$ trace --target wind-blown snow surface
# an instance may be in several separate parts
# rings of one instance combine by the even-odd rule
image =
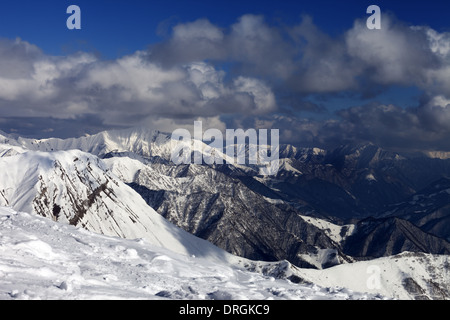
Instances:
[[[49,219],[26,213],[18,213],[9,208],[0,207],[0,300],[11,299],[175,299],[366,299],[380,298],[373,295],[356,293],[342,288],[322,288],[315,285],[302,285],[249,271],[227,262],[221,262],[206,258],[183,255],[164,248],[153,245],[142,239],[130,240],[96,234],[81,228],[55,222]]]

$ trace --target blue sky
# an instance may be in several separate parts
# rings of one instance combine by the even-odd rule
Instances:
[[[448,18],[444,13],[450,11],[450,2],[435,0],[423,1],[377,0],[345,0],[341,1],[329,0],[306,1],[242,0],[195,1],[183,0],[126,0],[92,0],[48,1],[22,0],[10,1],[2,1],[0,13],[0,36],[10,38],[19,37],[38,46],[48,54],[57,55],[64,55],[78,50],[91,51],[101,54],[106,58],[116,58],[145,48],[150,44],[161,41],[175,24],[205,18],[220,26],[225,27],[233,23],[243,14],[261,14],[274,23],[281,24],[298,24],[301,14],[307,14],[312,16],[316,24],[331,34],[337,34],[351,27],[355,19],[368,17],[365,11],[370,4],[378,4],[382,10],[394,12],[399,19],[417,25],[426,24],[440,31],[449,30]],[[77,4],[82,9],[82,30],[70,31],[64,26],[67,18],[66,9],[71,4]]]
[[[8,133],[37,137],[59,136],[64,137],[75,136],[107,129],[142,125],[169,132],[175,128],[192,125],[193,121],[201,119],[210,127],[243,127],[280,128],[283,142],[328,147],[344,143],[372,142],[388,148],[450,150],[450,24],[448,17],[449,1],[350,0],[282,1],[193,1],[131,0],[89,1],[85,0],[31,1],[2,1],[0,12],[0,129]],[[365,27],[366,9],[371,3],[380,6],[382,14],[382,31],[370,31]],[[81,30],[66,29],[67,7],[73,3],[81,8]]]

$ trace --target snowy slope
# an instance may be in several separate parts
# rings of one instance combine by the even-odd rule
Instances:
[[[321,229],[334,241],[340,244],[349,236],[354,232],[355,226],[354,224],[341,225],[337,225],[333,223],[326,220],[312,217],[305,216],[304,219],[308,222]]]
[[[316,285],[302,285],[249,271],[231,264],[198,257],[177,254],[165,248],[155,246],[143,239],[129,240],[101,235],[34,215],[16,212],[9,208],[0,208],[0,300],[11,299],[141,299],[249,299],[253,300],[270,299],[374,299],[380,296],[353,292],[342,288],[322,288]],[[271,266],[262,264],[254,269],[263,269]]]
[[[219,249],[208,242],[195,237],[171,224],[157,213],[133,190],[110,172],[102,161],[95,156],[76,150],[53,152],[40,152],[30,151],[0,158],[0,206],[10,206],[16,210],[38,214],[56,221],[81,227],[97,233],[131,239],[143,238],[155,245],[164,247],[181,254],[201,256],[206,255],[212,259],[222,260],[233,257],[224,251]]]
[[[426,300],[431,299],[435,300],[450,299],[450,257],[447,255],[439,255],[405,252],[397,255],[349,264],[340,265],[324,270],[298,269],[297,273],[302,279],[316,284],[320,286],[331,287],[340,286],[356,291],[365,291],[371,293],[376,292],[386,297],[394,299],[411,300]]]
[[[83,229],[55,222],[49,219],[25,213],[18,213],[10,208],[0,207],[0,300],[11,299],[225,299],[341,299],[449,299],[450,267],[449,256],[405,253],[396,256],[336,266],[325,270],[299,269],[283,269],[290,266],[288,262],[268,263],[239,259],[234,263],[178,254],[165,248],[155,246],[143,239],[130,240],[96,234]],[[284,272],[300,284],[277,278]],[[379,279],[375,281],[379,271]]]

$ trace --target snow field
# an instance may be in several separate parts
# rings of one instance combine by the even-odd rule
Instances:
[[[301,285],[249,271],[229,263],[183,255],[150,244],[143,239],[129,240],[101,235],[68,225],[56,223],[48,219],[25,213],[18,213],[9,208],[0,208],[0,299],[62,299],[76,300],[111,299],[247,299],[253,300],[270,299],[370,299],[369,295],[355,293],[345,289],[328,289],[312,285]]]

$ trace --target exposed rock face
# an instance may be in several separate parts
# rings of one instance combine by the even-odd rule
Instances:
[[[354,257],[363,257],[366,259],[394,255],[405,251],[414,252],[420,252],[442,254],[450,254],[450,243],[443,239],[424,232],[420,228],[405,220],[397,218],[385,218],[377,219],[369,218],[356,224],[356,230],[345,242],[344,247],[344,251],[348,254]]]
[[[149,170],[141,170],[137,176],[134,183],[130,184],[147,202],[151,206],[167,219],[193,234],[205,239],[234,254],[256,260],[275,261],[286,259],[299,266],[306,267],[327,267],[349,259],[343,254],[336,243],[332,240],[320,229],[306,222],[296,209],[284,204],[278,205],[271,203],[261,195],[252,191],[239,180],[205,166],[188,166],[173,172],[170,178],[159,172],[168,172],[164,165],[158,165]],[[311,255],[316,256],[321,249],[333,249],[334,255],[306,260],[301,255]],[[170,187],[164,189],[163,184],[170,179]]]

